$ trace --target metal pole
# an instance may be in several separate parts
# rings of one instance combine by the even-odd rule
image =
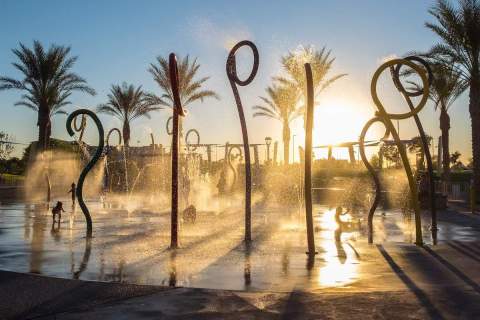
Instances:
[[[171,241],[170,248],[174,249],[178,248],[178,187],[179,183],[178,178],[178,169],[179,137],[179,116],[185,116],[185,112],[182,107],[179,92],[179,83],[176,55],[172,52],[169,56],[169,69],[171,85],[171,88],[174,100],[173,111],[173,121],[171,155],[172,178],[171,191]]]
[[[307,86],[307,100],[306,121],[305,144],[305,175],[304,179],[305,197],[306,219],[308,249],[307,254],[310,256],[316,255],[315,246],[312,207],[312,195],[311,172],[312,150],[313,113],[314,106],[312,70],[310,64],[306,62],[305,67]]]

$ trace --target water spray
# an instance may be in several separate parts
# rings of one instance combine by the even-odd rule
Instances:
[[[87,226],[87,238],[92,238],[92,220],[88,208],[85,203],[83,199],[83,187],[84,181],[87,175],[94,166],[101,156],[103,151],[104,145],[104,130],[101,122],[94,112],[90,110],[86,109],[80,109],[74,111],[68,116],[66,124],[66,128],[70,136],[74,136],[74,132],[72,126],[72,122],[75,117],[81,114],[87,115],[91,117],[95,123],[97,127],[99,135],[99,144],[93,156],[83,169],[80,175],[77,183],[76,194],[78,201],[86,220]]]
[[[240,119],[245,157],[245,243],[251,243],[251,188],[252,182],[250,152],[249,147],[248,134],[245,117],[241,100],[238,91],[237,85],[242,86],[246,86],[252,82],[258,70],[259,62],[259,57],[258,50],[254,43],[248,40],[244,40],[239,42],[233,47],[229,53],[226,64],[226,72],[232,89]],[[236,67],[236,59],[235,55],[238,50],[245,46],[249,47],[252,51],[253,57],[254,59],[251,74],[244,80],[240,80],[238,77]]]

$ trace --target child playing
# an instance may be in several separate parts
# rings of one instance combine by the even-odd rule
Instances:
[[[60,223],[61,219],[61,212],[65,212],[63,208],[63,206],[62,202],[58,201],[56,205],[52,210],[52,214],[53,222],[55,222],[55,218],[57,214],[59,217],[59,218],[58,222]]]
[[[76,194],[76,187],[75,183],[72,183],[71,185],[71,189],[67,192],[70,193],[71,193],[72,205],[73,208],[75,206]]]

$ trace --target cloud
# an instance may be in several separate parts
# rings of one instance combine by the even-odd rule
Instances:
[[[217,24],[210,19],[203,17],[195,17],[189,23],[189,31],[194,39],[196,41],[206,47],[213,48],[222,48],[228,50],[232,48],[237,42],[246,39],[253,40],[253,35],[246,26],[240,25],[229,25],[228,27]]]
[[[393,54],[394,53],[381,57],[377,60],[377,64],[379,65],[391,60],[400,58],[397,54]]]

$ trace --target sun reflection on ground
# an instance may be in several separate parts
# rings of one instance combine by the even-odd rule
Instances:
[[[321,236],[321,243],[317,246],[325,250],[320,254],[323,261],[322,265],[318,271],[318,285],[325,287],[344,286],[355,281],[358,277],[358,259],[347,243],[348,240],[353,237],[353,233],[350,228],[346,228],[353,222],[353,218],[351,214],[347,213],[341,216],[340,219],[342,226],[337,223],[335,216],[336,209],[326,211],[316,219]],[[335,232],[340,232],[340,240],[343,238],[345,241],[336,241],[335,236]],[[340,227],[347,230],[344,232],[340,231]]]

